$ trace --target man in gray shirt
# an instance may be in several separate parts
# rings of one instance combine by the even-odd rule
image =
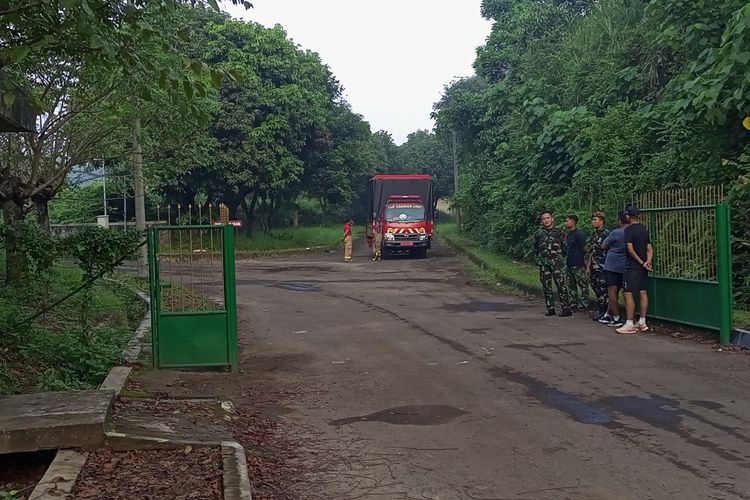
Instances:
[[[629,224],[629,219],[625,211],[621,211],[618,215],[619,223],[620,227],[612,231],[608,237],[604,241],[603,246],[607,252],[604,266],[605,276],[609,299],[609,308],[608,313],[598,321],[608,326],[616,327],[620,327],[624,325],[620,315],[619,300],[619,292],[622,287],[623,279],[626,268],[627,250],[625,239],[625,229]]]

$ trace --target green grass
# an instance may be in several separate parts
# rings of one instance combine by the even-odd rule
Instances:
[[[532,286],[540,286],[539,279],[539,272],[536,266],[507,257],[490,251],[458,233],[458,228],[456,224],[440,224],[437,228],[437,234],[456,246],[469,250],[472,254],[480,260],[483,265],[498,275],[520,283]]]
[[[746,329],[750,329],[750,311],[744,310],[734,310],[734,321],[735,327]]]
[[[295,228],[277,229],[270,235],[256,234],[251,239],[241,234],[236,241],[236,249],[240,252],[271,252],[298,250],[316,247],[333,247],[338,246],[343,238],[343,228],[341,224],[334,226],[299,226]]]

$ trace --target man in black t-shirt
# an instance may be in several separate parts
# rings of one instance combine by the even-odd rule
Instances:
[[[631,224],[625,229],[625,241],[627,246],[626,259],[626,267],[623,284],[625,292],[627,315],[627,323],[616,331],[621,334],[633,334],[647,331],[646,317],[648,309],[648,297],[647,290],[648,274],[653,268],[653,249],[648,231],[644,225],[640,223],[640,210],[636,207],[630,207],[627,211]],[[635,310],[634,294],[639,293],[641,314],[639,324],[634,324]]]
[[[569,215],[566,219],[566,225],[568,232],[566,240],[567,244],[567,264],[568,270],[571,307],[583,310],[588,309],[589,283],[585,266],[586,239],[580,230],[577,229],[578,217],[575,215]]]

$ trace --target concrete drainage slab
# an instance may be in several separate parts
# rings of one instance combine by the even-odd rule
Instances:
[[[96,447],[103,442],[105,426],[115,394],[113,391],[97,390],[46,393],[12,396],[0,398],[0,454],[34,451],[48,449]]]

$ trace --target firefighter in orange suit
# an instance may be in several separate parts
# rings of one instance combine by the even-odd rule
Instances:
[[[372,250],[373,250],[373,261],[381,261],[382,249],[383,238],[382,229],[383,229],[379,219],[376,219],[374,223],[374,233],[373,231],[374,238]]]
[[[351,262],[352,260],[353,239],[352,232],[352,227],[354,223],[353,219],[349,218],[344,222],[344,233],[345,253],[344,258],[345,262]]]

